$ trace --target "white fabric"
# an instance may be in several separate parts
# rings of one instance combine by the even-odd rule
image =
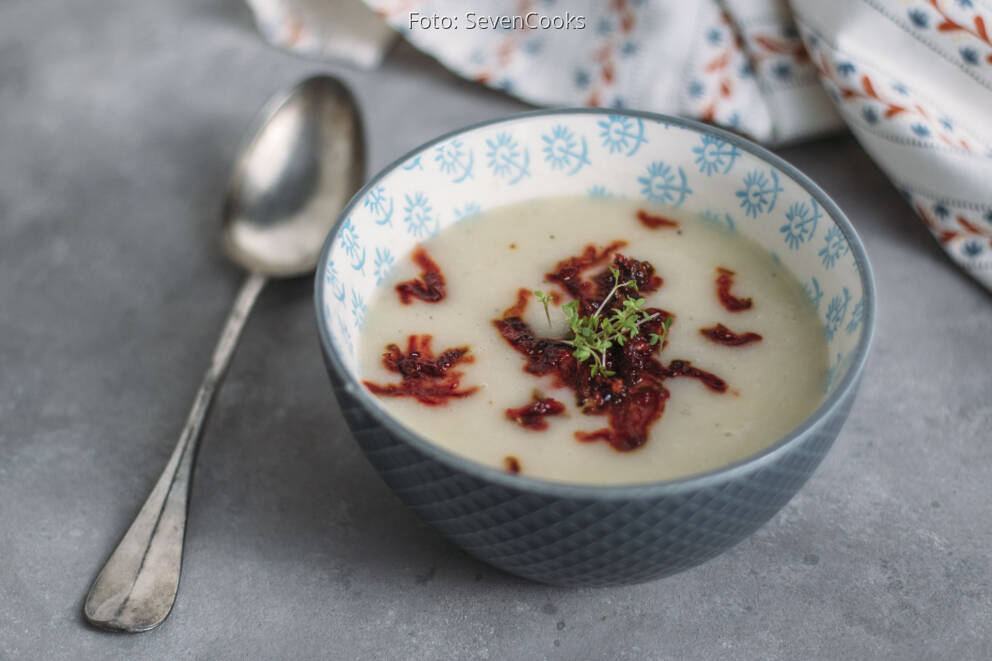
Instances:
[[[365,69],[374,68],[379,64],[397,35],[360,0],[245,0],[253,12],[259,30],[268,41],[278,46],[304,54],[331,57]]]
[[[816,72],[808,61],[784,0],[650,0],[573,0],[569,2],[527,2],[443,0],[365,0],[413,43],[455,71],[540,105],[594,105],[638,108],[707,119],[776,145],[839,128],[843,125],[816,79]],[[583,26],[564,29],[473,29],[469,11],[481,16],[525,16],[532,11],[547,17],[583,16]],[[453,28],[422,27],[419,21],[410,21],[413,11],[419,17],[449,17],[458,22]]]
[[[794,13],[813,61],[852,132],[900,190],[950,256],[982,284],[992,290],[992,64],[992,2],[986,0],[793,0]]]
[[[790,0],[727,0],[363,0],[414,45],[431,54],[455,72],[539,105],[593,105],[637,108],[708,120],[774,146],[841,129],[845,123],[895,184],[951,257],[987,288],[992,289],[992,7],[992,0]],[[278,43],[314,51],[359,53],[366,64],[381,56],[387,42],[375,29],[349,22],[347,9],[359,0],[252,0],[264,32]],[[534,17],[582,17],[582,29],[573,21],[569,29],[482,29],[478,17],[525,16],[532,12]],[[452,18],[456,27],[427,26],[410,18]]]

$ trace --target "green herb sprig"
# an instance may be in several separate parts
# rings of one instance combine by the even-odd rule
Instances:
[[[561,306],[572,333],[572,339],[561,341],[574,348],[572,354],[581,364],[590,361],[591,377],[597,375],[614,376],[615,372],[606,368],[606,352],[615,345],[622,346],[637,335],[641,325],[659,316],[658,312],[650,314],[643,309],[645,298],[626,298],[621,307],[604,316],[603,312],[609,302],[621,288],[632,288],[636,294],[638,287],[633,279],[621,283],[619,270],[611,266],[610,270],[615,284],[593,314],[586,316],[579,315],[579,301],[573,301]],[[673,320],[670,316],[664,320],[660,333],[651,333],[648,338],[651,345],[663,343],[667,336]],[[552,296],[541,291],[533,291],[535,297],[543,304],[549,325],[551,324],[550,307]]]

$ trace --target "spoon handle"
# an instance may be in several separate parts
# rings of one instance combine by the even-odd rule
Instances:
[[[221,383],[247,317],[267,279],[260,274],[251,274],[245,280],[229,314],[185,425],[169,461],[137,516],[91,586],[84,605],[84,614],[90,623],[104,629],[126,632],[147,631],[159,625],[171,612],[179,583],[188,500],[193,467],[204,421],[216,391]]]

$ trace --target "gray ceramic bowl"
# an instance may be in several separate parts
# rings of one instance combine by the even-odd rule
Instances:
[[[761,147],[726,132],[696,122],[646,113],[580,109],[536,112],[466,128],[423,145],[376,175],[351,201],[327,239],[318,270],[315,298],[322,351],[345,419],[372,464],[400,498],[452,542],[479,559],[519,576],[556,585],[599,586],[645,581],[678,572],[713,557],[745,538],[774,515],[808,479],[839,433],[853,401],[869,349],[875,318],[874,283],[864,249],[849,221],[823,191],[793,167]],[[533,198],[563,194],[621,195],[696,211],[709,221],[761,242],[799,278],[824,321],[831,363],[824,401],[801,425],[757,454],[725,468],[679,480],[614,487],[568,485],[509,474],[450,453],[401,425],[359,384],[354,347],[367,302],[393,262],[436,231],[492,207]]]

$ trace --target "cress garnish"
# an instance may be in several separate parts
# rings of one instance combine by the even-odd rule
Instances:
[[[583,316],[579,311],[579,303],[576,299],[561,306],[573,337],[560,341],[574,348],[572,354],[580,364],[591,361],[590,369],[592,378],[598,375],[614,376],[615,372],[607,368],[606,360],[607,352],[614,345],[622,347],[626,341],[637,336],[641,325],[660,316],[659,312],[649,313],[644,309],[645,298],[629,296],[623,300],[621,307],[613,309],[609,315],[602,314],[611,299],[622,289],[630,289],[636,296],[638,289],[636,281],[631,279],[621,283],[619,270],[612,266],[608,269],[613,277],[613,287],[592,314]],[[651,346],[664,342],[674,319],[669,316],[662,323],[659,333],[650,333],[648,337]],[[549,305],[553,295],[540,291],[533,291],[534,296],[543,304],[549,326],[551,322]]]

